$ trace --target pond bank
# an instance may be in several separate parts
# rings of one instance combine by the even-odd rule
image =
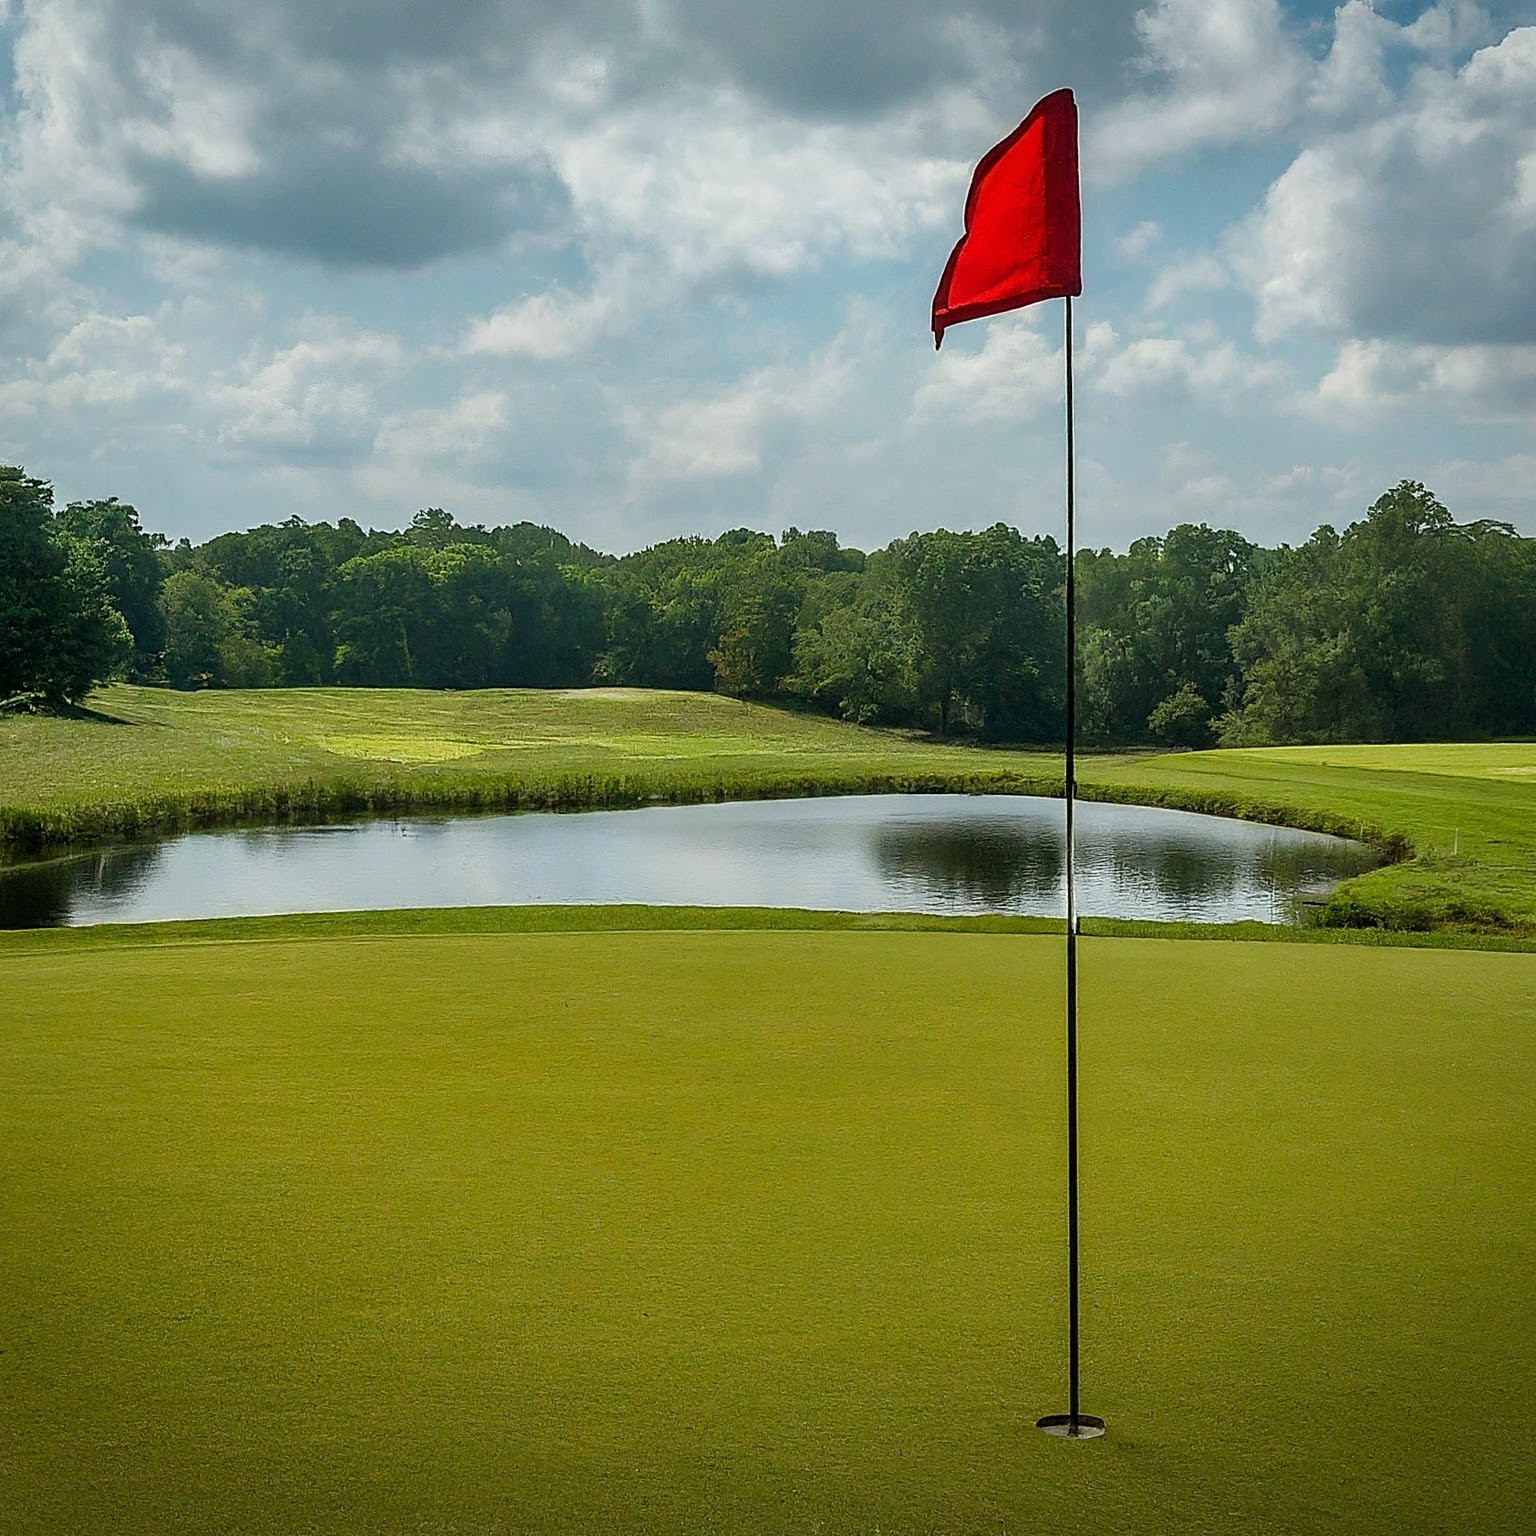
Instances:
[[[1063,781],[1058,755],[947,745],[706,695],[604,690],[600,697],[520,691],[446,695],[400,690],[297,689],[190,695],[118,686],[93,700],[102,718],[90,721],[0,720],[0,856],[29,857],[113,841],[216,826],[291,824],[413,811],[574,810],[840,794],[957,792],[1060,795]],[[1481,770],[1477,747],[1422,748],[1425,772],[1413,771],[1415,749],[1255,749],[1142,757],[1083,756],[1079,769],[1081,796],[1237,817],[1362,839],[1380,850],[1388,866],[1342,885],[1317,915],[1323,924],[1402,931],[1536,935],[1536,798],[1521,762]],[[1349,753],[1398,753],[1388,766]]]

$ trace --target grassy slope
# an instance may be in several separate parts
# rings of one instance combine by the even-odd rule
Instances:
[[[1060,789],[1059,757],[946,746],[706,695],[619,690],[452,693],[328,689],[189,694],[114,687],[96,698],[97,709],[124,722],[0,718],[0,847],[35,848],[48,842],[212,822],[430,805],[540,807],[899,788]],[[1410,845],[1418,856],[1342,887],[1327,915],[1342,923],[1536,933],[1536,744],[1267,749],[1082,760],[1084,792],[1268,817]]]
[[[802,792],[823,788],[964,787],[979,775],[989,783],[1061,784],[1055,760],[1035,754],[980,754],[709,695],[635,690],[433,692],[405,690],[307,689],[188,694],[115,686],[93,697],[95,710],[117,721],[0,717],[0,836],[19,846],[212,821],[434,805],[575,806]]]
[[[288,921],[242,943],[168,934],[48,933],[0,937],[0,1346],[7,1405],[0,1422],[0,1533],[172,1533],[833,1532],[1524,1532],[1536,1487],[1533,1096],[1536,1092],[1536,957],[1084,940],[1085,1406],[1111,1420],[1108,1440],[1075,1447],[1038,1435],[1032,1418],[1061,1406],[1060,941],[1006,934],[752,931],[417,933],[330,918]]]
[[[1456,926],[1536,933],[1536,744],[1432,744],[1258,749],[1206,752],[1093,764],[1085,775],[1091,783],[1141,800],[1165,793],[1181,804],[1209,803],[1239,812],[1248,805],[1292,810],[1287,819],[1380,837],[1384,831],[1404,837],[1416,856],[1346,883],[1332,901],[1327,915],[1335,922],[1377,922],[1405,928]]]

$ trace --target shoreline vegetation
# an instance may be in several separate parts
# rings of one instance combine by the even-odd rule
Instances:
[[[641,689],[430,691],[323,688],[186,693],[116,684],[97,693],[77,718],[0,717],[0,863],[67,855],[106,843],[221,826],[289,824],[413,812],[566,811],[835,794],[944,791],[1061,795],[1064,782],[1058,753],[936,743],[914,733],[859,727],[716,695]],[[1232,816],[1358,838],[1382,852],[1384,866],[1340,885],[1313,915],[1314,929],[1536,938],[1536,743],[1235,749],[1158,755],[1083,755],[1077,772],[1081,797]]]

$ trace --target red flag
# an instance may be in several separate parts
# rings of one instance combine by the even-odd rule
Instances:
[[[1014,132],[988,152],[976,168],[966,203],[965,232],[951,254],[934,299],[932,324],[937,348],[947,326],[1081,291],[1081,230],[1077,141],[1077,109],[1071,89],[1060,89],[1040,100]]]

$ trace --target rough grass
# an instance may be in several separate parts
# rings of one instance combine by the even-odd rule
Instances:
[[[121,686],[93,696],[94,719],[0,717],[0,845],[31,854],[69,843],[224,823],[340,816],[409,808],[566,809],[835,792],[986,788],[1061,789],[1058,761],[1039,754],[984,754],[705,694],[627,690],[433,692],[418,690],[307,689],[185,693]]]
[[[0,718],[0,854],[33,855],[77,843],[206,825],[342,817],[409,809],[561,809],[813,794],[924,790],[1060,793],[1060,756],[954,746],[700,694],[615,689],[444,693],[403,690],[305,689],[189,694],[118,686],[94,697],[97,719]],[[1536,936],[1536,743],[1260,749],[1082,759],[1079,774],[1084,794],[1276,821],[1364,838],[1379,845],[1394,863],[1340,887],[1318,918],[1335,928]]]
[[[1072,1446],[1037,1434],[1032,1419],[1063,1407],[1060,939],[979,931],[410,932],[465,916],[289,919],[233,943],[230,926],[0,937],[0,1372],[0,1532],[370,1536],[568,1532],[1297,1533],[1525,1533],[1536,1492],[1535,1253],[1536,959],[1528,955],[1083,940],[1084,1405],[1111,1422],[1105,1441]]]

